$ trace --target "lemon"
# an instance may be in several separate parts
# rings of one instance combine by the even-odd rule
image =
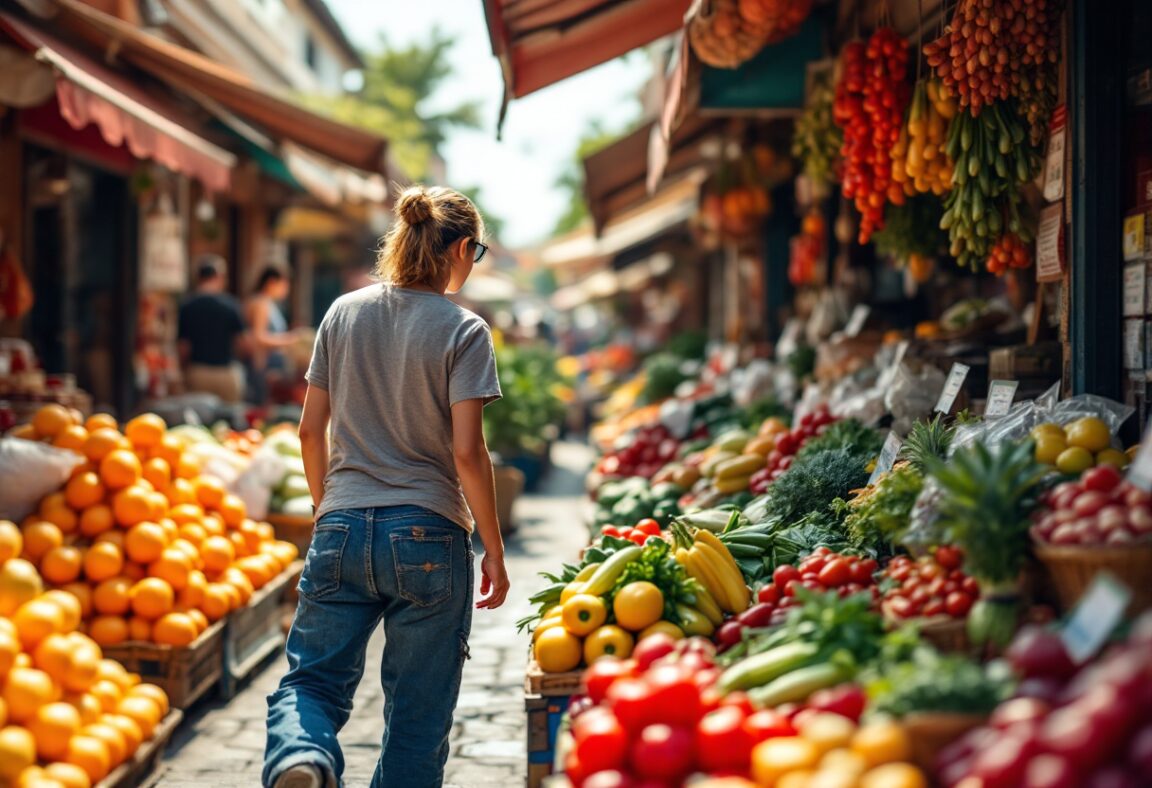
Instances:
[[[1045,422],[1036,426],[1031,430],[1030,435],[1034,440],[1038,441],[1045,435],[1059,437],[1062,441],[1066,440],[1064,429],[1055,423]]]
[[[1083,448],[1092,453],[1100,452],[1109,447],[1111,440],[1111,433],[1108,427],[1101,419],[1094,417],[1085,417],[1072,422],[1065,428],[1068,446]]]
[[[1119,469],[1123,469],[1129,465],[1130,461],[1128,457],[1125,453],[1113,448],[1108,448],[1096,454],[1096,465],[1111,465]]]
[[[1078,474],[1094,465],[1094,457],[1088,450],[1082,447],[1074,446],[1064,450],[1056,459],[1056,467],[1061,473],[1072,475]]]
[[[1036,461],[1051,465],[1055,465],[1060,454],[1068,448],[1062,433],[1058,434],[1045,432],[1036,437],[1035,454]]]

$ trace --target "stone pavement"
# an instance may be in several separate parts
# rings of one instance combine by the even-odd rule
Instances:
[[[538,571],[555,571],[562,562],[573,560],[587,541],[582,480],[592,456],[586,446],[558,443],[553,450],[554,468],[544,482],[541,494],[522,497],[515,508],[519,528],[506,539],[507,564],[512,584],[508,602],[496,611],[475,611],[470,643],[472,659],[466,663],[446,772],[447,786],[523,786],[526,778],[526,723],[522,689],[529,638],[516,632],[515,622],[531,612],[527,599],[543,585]],[[259,786],[265,736],[265,697],[274,690],[287,667],[282,653],[256,674],[229,704],[210,699],[193,710],[169,746],[158,785],[174,788]],[[368,786],[377,759],[382,732],[382,691],[377,680],[383,633],[381,628],[370,642],[368,666],[357,693],[352,718],[339,736],[347,765],[345,781],[349,788]]]

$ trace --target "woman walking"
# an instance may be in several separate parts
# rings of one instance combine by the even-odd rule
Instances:
[[[284,376],[288,366],[284,350],[296,343],[299,334],[291,330],[280,306],[289,296],[291,284],[286,272],[276,266],[268,266],[260,273],[255,290],[245,304],[245,316],[252,338],[252,349],[247,369],[249,397],[254,404],[262,407],[269,403],[270,383]]]
[[[482,408],[500,396],[490,330],[480,318],[443,297],[459,289],[486,251],[481,217],[469,199],[450,189],[413,187],[402,194],[376,270],[383,282],[340,297],[319,327],[300,430],[305,468],[318,517],[299,588],[300,599],[286,647],[290,669],[270,698],[263,785],[278,788],[325,788],[340,784],[344,763],[336,735],[349,718],[353,695],[364,671],[367,641],[382,618],[386,637],[381,663],[385,726],[381,754],[372,782],[373,788],[430,788],[441,785],[471,622],[474,558],[470,544],[473,521],[484,546],[479,608],[499,608],[509,589],[495,504],[492,467],[482,432]]]

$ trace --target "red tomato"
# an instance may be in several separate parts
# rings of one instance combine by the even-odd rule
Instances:
[[[621,534],[620,529],[613,525],[604,525],[601,530],[602,535],[620,538]]]
[[[740,642],[744,628],[744,626],[735,620],[731,620],[726,622],[716,631],[715,638],[717,645],[722,648],[728,648]]]
[[[935,550],[934,556],[937,562],[943,567],[948,570],[955,570],[961,568],[963,561],[963,554],[960,548],[953,546],[944,545],[939,547]]]
[[[605,770],[591,775],[578,785],[582,788],[635,788],[636,784],[628,774],[618,770]]]
[[[911,576],[912,570],[910,566],[903,564],[897,566],[894,561],[890,568],[888,574],[891,579],[901,583],[905,581]]]
[[[945,613],[945,602],[938,598],[932,598],[925,603],[922,612],[922,616],[929,617],[938,616]]]
[[[608,688],[614,684],[618,679],[634,676],[634,669],[631,663],[611,657],[606,657],[596,661],[586,669],[583,679],[587,694],[593,703],[599,704],[604,701]]]
[[[649,701],[652,711],[652,719],[674,725],[694,726],[701,715],[700,693],[694,682],[692,673],[675,664],[657,664],[644,677],[650,691]]]
[[[645,778],[679,782],[692,770],[695,760],[695,736],[692,730],[674,727],[664,724],[654,724],[644,728],[631,746],[630,759],[632,770],[636,775]]]
[[[651,518],[647,518],[640,521],[635,527],[635,529],[649,535],[659,536],[661,532],[660,524],[654,519]]]
[[[606,692],[606,699],[617,718],[626,729],[632,732],[638,731],[655,718],[654,710],[651,703],[651,690],[644,680],[636,678],[621,678],[613,683]]]
[[[979,596],[979,585],[975,578],[970,577],[966,577],[961,581],[962,591],[972,596]]]
[[[789,456],[795,454],[800,442],[799,437],[795,434],[790,432],[782,435],[778,438],[776,443],[775,448],[782,456]]]
[[[851,581],[851,567],[846,559],[837,557],[827,562],[819,572],[818,580],[823,586],[831,588],[838,588],[847,584]]]
[[[788,564],[784,564],[776,567],[773,573],[773,581],[778,589],[785,589],[789,581],[800,579],[800,572],[793,566]]]
[[[802,575],[808,573],[819,573],[824,567],[828,563],[828,559],[824,556],[813,555],[806,558],[799,564],[798,569]]]
[[[939,564],[934,561],[929,560],[920,564],[919,569],[919,576],[925,580],[933,580],[942,577],[946,574],[944,568]]]
[[[645,638],[637,644],[632,654],[632,658],[636,661],[638,669],[642,672],[647,671],[654,662],[676,650],[676,642],[670,635],[660,633]]]
[[[824,690],[820,690],[813,694],[807,704],[808,708],[828,712],[839,714],[852,720],[858,722],[865,708],[867,701],[867,697],[863,689],[857,684],[848,683]]]
[[[851,577],[852,581],[863,586],[871,584],[873,576],[877,569],[878,565],[875,559],[868,558],[855,561],[851,565]]]
[[[913,606],[908,598],[897,596],[888,603],[889,610],[898,618],[910,618],[914,613]]]
[[[753,713],[744,720],[742,727],[751,737],[754,742],[758,743],[770,738],[779,737],[794,736],[796,732],[788,718],[776,710],[763,710]]]
[[[967,615],[973,604],[973,599],[971,595],[963,592],[953,592],[948,595],[945,601],[945,609],[948,615],[959,618]]]
[[[739,708],[727,706],[722,707],[701,719],[696,728],[696,740],[697,764],[702,770],[710,772],[726,770],[746,771],[749,767],[751,750],[755,743],[752,735],[743,727],[747,715]]]
[[[776,604],[780,599],[779,587],[774,583],[769,583],[758,590],[757,597],[757,601],[761,603]]]
[[[1123,478],[1119,470],[1110,465],[1100,465],[1085,471],[1080,481],[1084,488],[1091,491],[1110,492],[1122,482]]]
[[[719,690],[714,686],[704,686],[697,682],[697,686],[703,687],[700,694],[700,712],[702,716],[718,709],[722,704],[722,696]]]
[[[582,766],[590,772],[594,772],[622,767],[624,763],[628,748],[628,739],[626,731],[612,712],[603,708],[593,708],[583,714],[573,723],[572,730],[575,746],[576,755]]]
[[[720,703],[721,706],[726,707],[730,706],[740,709],[745,717],[755,713],[756,709],[747,694],[741,691],[734,691],[725,696]]]
[[[631,530],[626,538],[635,544],[643,546],[646,541],[649,537],[649,535],[636,529]]]
[[[579,786],[583,786],[585,779],[590,775],[590,770],[583,766],[576,754],[575,748],[566,755],[564,769],[566,775],[573,784]]]

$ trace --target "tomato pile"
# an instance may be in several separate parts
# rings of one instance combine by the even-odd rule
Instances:
[[[1058,485],[1044,499],[1045,507],[1036,513],[1032,534],[1037,541],[1061,545],[1124,545],[1152,538],[1152,495],[1127,481],[1114,466],[1101,465],[1085,471],[1079,480]]]
[[[1001,275],[1010,268],[1023,269],[1030,267],[1032,260],[1028,245],[1017,234],[1010,232],[1005,232],[991,247],[987,263],[987,270],[997,276]]]
[[[1016,697],[1000,705],[992,714],[988,724],[973,731],[941,752],[939,763],[941,782],[945,787],[976,785],[986,788],[1139,788],[1152,774],[1152,616],[1146,614],[1137,620],[1127,641],[1079,671],[1069,657],[1058,634],[1036,628],[1022,629],[1006,656],[1024,678]]]
[[[639,545],[643,545],[650,536],[659,536],[661,532],[660,523],[653,518],[645,518],[637,523],[634,527],[608,525],[601,527],[601,536],[608,536],[625,539]]]
[[[883,595],[882,606],[887,613],[898,620],[920,617],[928,618],[942,616],[964,619],[979,596],[978,581],[962,572],[963,554],[957,547],[942,546],[937,548],[932,556],[915,561],[905,556],[895,557],[881,575],[882,582],[888,581],[891,586]]]
[[[751,475],[749,482],[749,491],[754,495],[763,494],[780,475],[790,468],[794,457],[808,440],[823,433],[827,427],[837,421],[824,404],[810,413],[805,414],[792,430],[786,430],[775,436],[773,447],[767,454],[765,467]]]
[[[853,41],[845,46],[842,57],[843,76],[837,86],[833,109],[833,118],[845,133],[842,151],[844,163],[842,191],[845,198],[853,199],[862,216],[858,242],[866,245],[874,231],[883,227],[885,203],[902,204],[904,200],[903,187],[892,180],[891,152],[899,140],[905,110],[910,100],[910,89],[907,83],[909,52],[906,42],[891,28],[883,27],[876,30],[867,42]]]
[[[662,424],[655,424],[638,429],[631,443],[615,452],[606,454],[600,461],[596,469],[606,476],[639,477],[650,478],[676,457],[680,449],[680,444]]]

